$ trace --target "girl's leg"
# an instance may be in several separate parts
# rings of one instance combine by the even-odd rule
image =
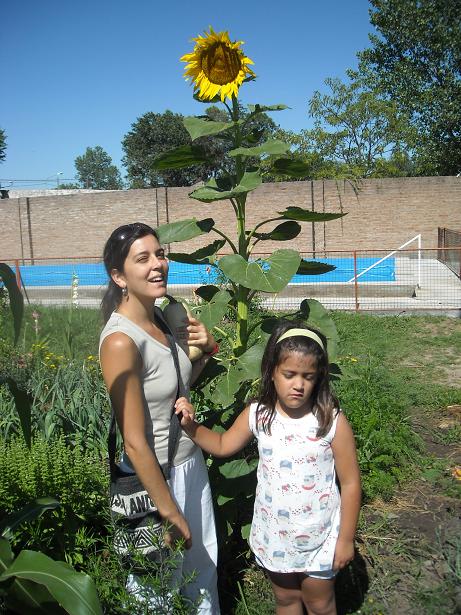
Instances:
[[[334,588],[334,578],[330,579],[323,579],[305,576],[301,583],[302,600],[307,610],[309,615],[337,615]]]
[[[303,615],[303,606],[301,590],[300,575],[296,573],[277,573],[270,571],[266,571],[271,582],[275,597],[276,605],[276,615]]]

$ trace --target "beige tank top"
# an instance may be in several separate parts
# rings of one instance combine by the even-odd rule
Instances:
[[[113,333],[120,332],[128,336],[136,345],[142,360],[141,380],[144,397],[144,404],[146,435],[147,440],[151,448],[155,453],[160,465],[166,465],[168,455],[168,437],[172,408],[177,392],[177,377],[171,350],[156,340],[140,327],[123,315],[113,312],[100,335],[99,349],[106,338]],[[186,433],[182,431],[173,462],[174,467],[179,465],[190,458],[196,450],[196,446]],[[183,383],[189,394],[190,381],[192,368],[190,360],[180,346],[176,344]],[[122,460],[133,468],[125,452]]]

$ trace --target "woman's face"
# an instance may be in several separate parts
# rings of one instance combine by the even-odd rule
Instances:
[[[113,280],[120,286],[126,286],[129,294],[137,296],[141,299],[146,298],[154,299],[165,296],[166,292],[168,271],[168,261],[165,255],[164,250],[160,245],[156,237],[152,235],[147,235],[134,241],[125,260],[123,272],[117,272],[116,276]]]

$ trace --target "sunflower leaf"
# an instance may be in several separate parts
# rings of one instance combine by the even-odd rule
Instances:
[[[241,256],[237,254],[223,256],[219,262],[219,266],[225,275],[236,284],[240,284],[246,288],[272,293],[281,291],[286,286],[298,269],[301,258],[297,251],[286,249],[276,251],[268,258],[255,261],[249,262]]]
[[[159,241],[164,244],[188,240],[208,232],[214,227],[214,220],[209,218],[198,221],[194,218],[193,218],[162,225],[156,228],[159,237]]]
[[[256,156],[265,154],[272,155],[276,155],[285,154],[290,149],[290,145],[280,140],[275,139],[273,140],[269,140],[262,144],[254,147],[240,147],[229,151],[229,156],[236,156],[240,155],[245,157]]]
[[[259,172],[255,171],[253,172],[246,172],[242,178],[240,184],[228,190],[222,190],[214,179],[210,180],[206,185],[195,190],[189,194],[190,197],[203,202],[209,202],[228,199],[244,194],[256,189],[262,182]]]
[[[318,275],[322,274],[327,273],[336,269],[336,266],[321,262],[301,260],[301,262],[296,273],[300,275]]]
[[[257,113],[269,111],[273,111],[284,110],[289,108],[288,106],[283,104],[269,105],[269,106],[257,104],[255,105],[250,104],[248,107],[251,113]]]
[[[192,116],[184,117],[183,123],[192,140],[194,140],[200,137],[216,134],[233,127],[233,122],[219,122],[196,117]]]
[[[301,226],[296,222],[291,220],[282,223],[276,226],[272,231],[265,233],[256,233],[252,236],[260,240],[268,240],[285,241],[290,240],[298,236],[301,231]]]
[[[184,263],[195,264],[210,264],[208,257],[215,255],[225,244],[227,240],[217,240],[212,243],[191,253],[178,253],[170,252],[167,257],[171,260]]]
[[[152,161],[152,168],[157,170],[170,169],[174,169],[186,167],[205,163],[209,158],[202,147],[194,145],[184,145],[160,154]]]
[[[276,212],[285,219],[301,221],[308,222],[324,222],[340,218],[344,216],[348,212],[335,214],[327,213],[320,213],[305,209],[297,207],[288,207],[285,211],[281,212]]]

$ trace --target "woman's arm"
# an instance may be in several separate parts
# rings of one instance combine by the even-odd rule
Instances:
[[[221,433],[213,431],[201,424],[194,421],[194,409],[187,399],[183,398],[179,398],[176,403],[176,414],[182,413],[181,424],[183,428],[193,441],[201,447],[205,451],[219,457],[227,457],[232,455],[240,450],[252,439],[253,435],[249,427],[249,407],[245,408],[236,419],[230,428],[226,431]]]
[[[186,542],[186,549],[191,545],[191,534],[187,523],[173,499],[158,462],[146,439],[142,387],[140,378],[141,358],[134,342],[124,333],[113,333],[104,340],[101,347],[101,365],[104,379],[122,436],[125,450],[138,476],[151,498],[156,504],[160,515],[172,528],[171,532],[174,536],[166,535],[167,543],[182,536]]]
[[[192,366],[191,381],[192,385],[196,381],[198,377],[203,370],[206,364],[211,357],[216,346],[216,342],[212,334],[207,329],[203,323],[197,319],[191,316],[189,316],[187,327],[188,337],[188,344],[199,347],[204,353],[201,358],[193,362]]]
[[[335,435],[331,444],[334,456],[335,466],[341,489],[341,518],[339,534],[336,547],[333,567],[337,570],[348,564],[354,558],[354,539],[360,510],[361,496],[360,473],[357,458],[354,435],[346,417],[341,413],[339,414]]]

